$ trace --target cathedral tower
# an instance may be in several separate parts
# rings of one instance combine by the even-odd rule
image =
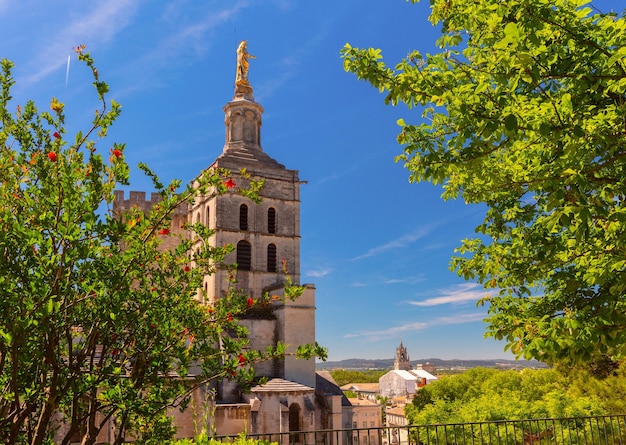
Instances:
[[[282,296],[287,275],[296,284],[300,284],[300,179],[296,170],[290,170],[265,153],[261,145],[262,106],[254,100],[253,90],[248,81],[248,55],[246,47],[239,46],[234,98],[223,107],[225,115],[225,142],[222,152],[211,166],[229,169],[237,186],[221,196],[208,196],[197,199],[188,212],[190,221],[203,223],[216,231],[212,241],[217,246],[232,244],[237,248],[225,258],[227,264],[236,263],[237,286],[253,298],[258,298],[267,293]],[[313,285],[307,285],[304,294],[295,301],[274,301],[268,309],[253,310],[242,322],[250,331],[251,348],[262,349],[279,341],[288,344],[293,351],[299,344],[315,343],[315,291]],[[280,378],[315,388],[315,360],[296,360],[293,356],[255,367],[260,375]],[[203,295],[209,301],[224,295],[228,286],[229,270],[218,269],[215,274],[205,277]],[[246,187],[250,182],[239,173],[243,168],[252,179],[265,181],[261,193],[262,201],[258,204],[236,192],[237,187]]]
[[[214,274],[205,276],[198,296],[203,303],[210,304],[226,294],[232,273],[236,278],[236,285],[255,300],[265,294],[284,296],[286,278],[300,285],[300,181],[298,171],[288,169],[264,152],[261,144],[262,106],[255,101],[252,88],[248,80],[249,55],[245,40],[238,47],[234,97],[224,106],[225,142],[221,153],[209,167],[228,168],[236,185],[217,197],[210,193],[196,198],[192,204],[179,208],[172,218],[172,234],[190,236],[185,227],[185,222],[204,224],[215,232],[209,241],[213,246],[234,245],[236,250],[225,257],[225,264],[237,264],[236,269],[218,267]],[[293,431],[308,431],[325,428],[341,428],[344,416],[343,394],[337,385],[315,371],[315,359],[297,360],[292,354],[300,344],[315,344],[315,289],[313,285],[304,285],[304,293],[296,300],[272,299],[269,305],[253,305],[239,322],[248,329],[250,349],[263,350],[280,342],[286,345],[286,358],[253,365],[257,375],[268,378],[266,382],[244,391],[234,382],[226,379],[211,382],[210,387],[200,387],[193,395],[193,404],[198,413],[207,412],[218,434],[231,436],[244,432],[252,434]],[[130,199],[124,200],[124,191],[117,191],[115,205],[120,211],[135,206],[147,210],[160,201],[160,195],[152,194],[148,200],[143,192],[130,192]],[[197,425],[196,411],[169,410],[178,428],[177,437],[192,437]],[[247,188],[251,180],[262,180],[265,184],[260,194],[262,201],[258,204],[238,192],[238,188]],[[206,403],[208,391],[215,389],[215,405],[209,407]],[[176,248],[176,237],[168,237],[163,248]]]

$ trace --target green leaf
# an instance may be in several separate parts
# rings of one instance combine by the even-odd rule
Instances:
[[[517,119],[515,115],[511,114],[509,114],[504,118],[505,128],[509,131],[516,131],[518,127]]]

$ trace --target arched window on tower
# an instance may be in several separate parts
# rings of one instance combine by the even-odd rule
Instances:
[[[236,256],[237,270],[251,270],[251,245],[249,242],[242,240],[237,243]]]
[[[240,205],[239,226],[240,230],[248,230],[248,207],[245,203]]]
[[[267,221],[268,225],[268,232],[274,234],[272,233],[276,233],[276,211],[273,207],[269,207],[267,215],[268,217]]]
[[[275,244],[269,244],[267,248],[267,272],[276,272],[276,267],[277,249]]]

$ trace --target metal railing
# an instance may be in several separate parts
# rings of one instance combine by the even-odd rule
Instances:
[[[285,445],[626,445],[626,415],[621,415],[563,418],[554,418],[446,424],[392,426],[376,428],[359,428],[339,430],[325,430],[286,432],[267,434],[251,434],[247,437]],[[232,439],[227,437],[216,437],[216,439],[226,442]]]

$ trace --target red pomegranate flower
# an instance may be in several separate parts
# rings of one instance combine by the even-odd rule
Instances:
[[[163,228],[165,229],[161,229],[158,233],[161,235],[169,235],[170,233],[170,229],[168,228]]]
[[[112,150],[113,157],[114,155],[116,158],[120,158],[122,156],[122,152],[118,149],[116,149]]]
[[[230,189],[236,186],[236,185],[235,181],[231,178],[228,179],[228,180],[224,182],[225,187],[228,189]]]
[[[254,299],[250,297],[247,300],[247,306],[249,307],[253,306],[254,303]]]
[[[55,162],[57,161],[57,154],[55,152],[51,151],[52,152],[48,152],[47,156],[50,161]]]
[[[238,357],[239,365],[239,366],[243,367],[244,366],[246,362],[246,358],[240,353]]]

